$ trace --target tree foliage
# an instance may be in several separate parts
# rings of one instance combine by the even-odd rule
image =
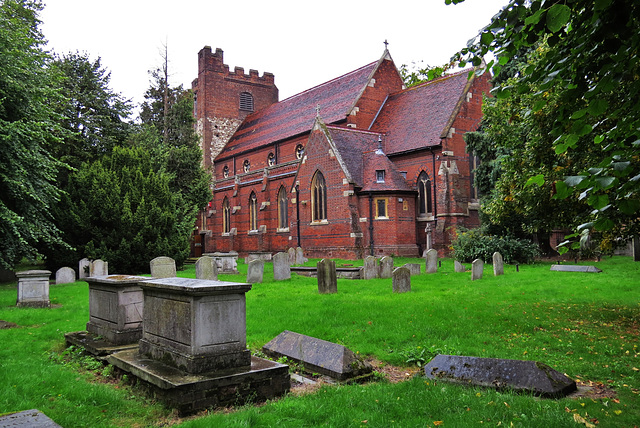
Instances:
[[[455,58],[461,66],[469,62],[480,67],[484,56],[491,52],[497,58],[486,66],[496,75],[512,64],[521,53],[544,44],[548,46],[535,63],[516,68],[510,81],[496,87],[494,93],[500,100],[533,92],[524,114],[543,114],[548,121],[549,145],[555,154],[573,158],[575,153],[594,153],[573,162],[560,181],[547,169],[531,169],[517,179],[531,187],[554,187],[556,200],[572,197],[589,205],[590,215],[578,229],[604,231],[612,237],[638,233],[640,205],[640,158],[637,154],[640,144],[640,37],[639,31],[640,3],[634,0],[512,0],[492,20]],[[548,110],[548,95],[552,91],[554,95],[555,108]],[[459,3],[465,0],[444,0],[448,3]]]
[[[37,258],[41,245],[62,244],[60,233],[49,213],[50,208],[60,198],[60,192],[55,184],[57,171],[62,165],[51,156],[50,151],[60,142],[55,136],[58,129],[57,117],[52,107],[62,101],[57,91],[57,76],[49,70],[50,58],[42,49],[43,37],[39,29],[38,14],[42,7],[38,1],[24,0],[6,0],[0,3],[0,266],[10,268],[22,257]]]
[[[404,64],[400,67],[400,74],[406,87],[412,87],[431,80],[444,76],[449,69],[453,67],[453,62],[438,66],[422,65],[422,62],[413,62],[411,66]]]

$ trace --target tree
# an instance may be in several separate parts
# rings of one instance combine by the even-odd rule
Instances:
[[[68,194],[65,199],[72,228],[68,237],[79,252],[90,258],[100,258],[108,261],[112,269],[121,272],[148,272],[150,260],[158,256],[170,256],[181,266],[189,252],[189,239],[193,226],[193,219],[181,194],[172,191],[170,187],[172,177],[165,172],[156,170],[150,154],[142,148],[129,148],[116,146],[109,155],[95,161],[86,163],[70,178]]]
[[[554,185],[557,200],[573,196],[591,207],[589,215],[577,229],[585,231],[594,230],[604,232],[608,243],[616,237],[625,237],[639,232],[640,190],[640,159],[637,155],[640,144],[640,66],[640,34],[637,30],[640,16],[640,3],[634,0],[512,0],[455,58],[463,67],[468,61],[479,67],[485,55],[491,52],[497,57],[486,66],[497,74],[523,51],[545,42],[549,47],[535,64],[520,68],[509,83],[497,87],[494,92],[499,100],[526,93],[534,86],[537,92],[532,94],[530,113],[543,112],[547,104],[546,93],[554,91],[557,97],[557,108],[548,116],[550,144],[556,154],[573,157],[575,153],[593,151],[598,155],[584,157],[562,180],[554,183],[555,177],[542,170],[530,171],[529,176],[519,178],[532,186]],[[465,0],[444,0],[448,3],[459,3]]]
[[[453,62],[439,66],[433,66],[427,65],[423,66],[419,65],[421,63],[412,62],[412,66],[410,67],[405,64],[402,65],[399,70],[404,83],[407,88],[418,85],[424,82],[444,76],[449,69],[453,67]]]
[[[52,108],[63,100],[57,92],[58,77],[50,68],[50,57],[42,50],[43,37],[39,29],[38,13],[43,9],[39,1],[31,0],[4,0],[0,5],[0,266],[10,268],[24,256],[34,259],[39,256],[39,248],[43,245],[63,244],[59,230],[54,223],[49,211],[58,200],[61,194],[55,183],[57,171],[64,166],[49,154],[61,142],[54,135],[59,134],[58,117]]]

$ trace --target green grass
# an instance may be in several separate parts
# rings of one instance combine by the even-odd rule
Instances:
[[[364,385],[327,386],[316,393],[299,397],[291,395],[258,407],[246,406],[232,413],[217,413],[183,422],[181,426],[196,427],[203,426],[432,426],[442,420],[442,426],[501,425],[553,427],[576,426],[574,414],[601,426],[636,426],[640,420],[640,355],[638,329],[640,322],[640,263],[633,263],[629,257],[614,257],[594,264],[604,270],[598,274],[549,272],[549,263],[521,265],[518,273],[513,266],[505,266],[505,276],[494,277],[488,264],[483,279],[471,282],[469,273],[455,273],[452,260],[443,260],[439,273],[412,277],[412,292],[393,295],[390,278],[366,281],[338,279],[338,295],[319,295],[315,279],[293,275],[291,280],[274,282],[270,263],[265,265],[265,283],[255,284],[247,296],[247,342],[254,351],[286,329],[346,345],[363,356],[372,356],[386,364],[405,366],[410,361],[426,362],[437,353],[542,361],[576,379],[604,384],[617,392],[617,398],[543,400],[523,395],[450,385],[421,378],[395,384],[381,382]],[[88,286],[83,282],[51,287],[52,309],[17,309],[15,285],[0,286],[0,319],[18,324],[20,328],[0,330],[0,377],[3,387],[0,393],[0,413],[37,408],[63,426],[158,426],[170,417],[170,411],[151,401],[142,399],[137,389],[121,382],[95,383],[96,374],[80,371],[72,364],[61,364],[58,358],[51,359],[52,352],[61,352],[64,332],[83,330],[88,319]],[[222,280],[243,281],[247,266],[239,262],[240,275],[219,275]],[[179,276],[195,277],[194,268],[189,265]],[[422,260],[396,258],[395,265]],[[337,261],[338,266],[344,263],[359,265],[363,262]]]

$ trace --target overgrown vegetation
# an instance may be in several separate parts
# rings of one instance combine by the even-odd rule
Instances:
[[[494,252],[499,252],[502,256],[505,263],[531,263],[540,253],[537,245],[528,240],[516,238],[509,236],[495,236],[487,233],[485,228],[478,228],[469,230],[463,229],[459,230],[452,244],[455,259],[464,262],[471,262],[475,259],[481,259],[486,262],[491,262]]]

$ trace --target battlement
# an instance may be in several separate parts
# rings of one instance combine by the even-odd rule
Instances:
[[[198,53],[199,68],[199,72],[208,71],[219,73],[226,77],[243,80],[249,83],[255,83],[273,85],[275,81],[274,73],[264,72],[261,77],[258,71],[253,69],[249,69],[249,74],[245,74],[243,67],[236,66],[231,73],[229,65],[224,64],[224,53],[222,49],[218,48],[213,52],[211,46],[206,46]]]

